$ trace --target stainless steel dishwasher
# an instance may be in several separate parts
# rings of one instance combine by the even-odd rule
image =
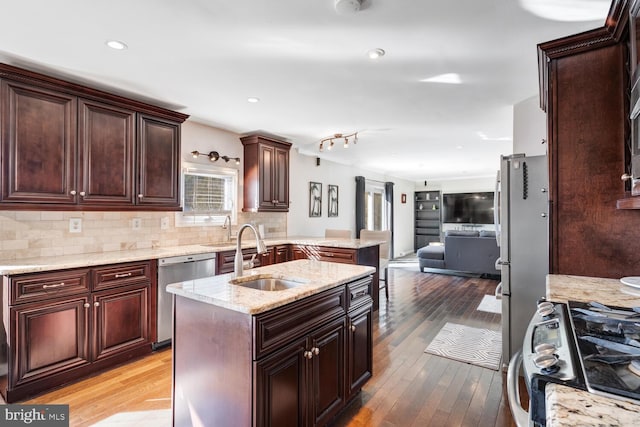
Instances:
[[[171,257],[158,259],[158,287],[157,310],[157,342],[153,344],[153,350],[169,345],[171,341],[173,329],[172,325],[173,315],[173,295],[166,291],[166,285],[174,283],[208,277],[215,275],[215,265],[216,253],[204,253],[192,255]]]

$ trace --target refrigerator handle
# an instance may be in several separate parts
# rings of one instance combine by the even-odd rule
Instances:
[[[500,206],[500,180],[501,172],[502,171],[498,170],[495,184],[494,197],[494,207],[493,205],[494,213],[494,217],[495,235],[498,247],[500,247],[500,239],[501,241],[500,233],[501,235],[500,228],[500,214],[499,210]]]

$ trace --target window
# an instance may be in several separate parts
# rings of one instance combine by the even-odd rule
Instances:
[[[389,229],[388,216],[386,211],[385,194],[385,189],[383,184],[368,180],[366,182],[364,195],[365,199],[364,207],[365,215],[365,228],[369,230],[384,230]]]
[[[192,226],[223,225],[226,217],[230,217],[232,223],[236,223],[237,216],[238,170],[198,164],[184,163],[182,171],[182,212],[176,213],[176,226]]]

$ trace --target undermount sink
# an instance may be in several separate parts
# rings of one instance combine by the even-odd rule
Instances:
[[[294,280],[281,278],[267,277],[263,277],[259,278],[239,278],[230,280],[230,284],[265,291],[279,291],[293,288],[305,284],[305,281]]]

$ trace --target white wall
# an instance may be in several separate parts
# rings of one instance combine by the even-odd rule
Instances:
[[[526,99],[514,105],[513,148],[513,153],[523,153],[528,156],[543,155],[547,155],[547,143],[542,144],[542,140],[547,140],[546,115],[539,105],[539,98],[537,95]]]
[[[368,179],[394,182],[394,245],[395,255],[399,256],[413,251],[413,194],[415,186],[413,182],[400,179],[321,159],[320,165],[316,167],[316,157],[300,154],[296,149],[291,150],[290,186],[290,208],[288,222],[288,236],[324,236],[325,228],[350,229],[355,233],[355,176],[361,175]],[[309,181],[322,182],[322,217],[309,217]],[[327,188],[329,184],[339,186],[339,203],[338,216],[329,218],[327,214]],[[406,194],[407,203],[402,204],[401,200],[401,194]]]

